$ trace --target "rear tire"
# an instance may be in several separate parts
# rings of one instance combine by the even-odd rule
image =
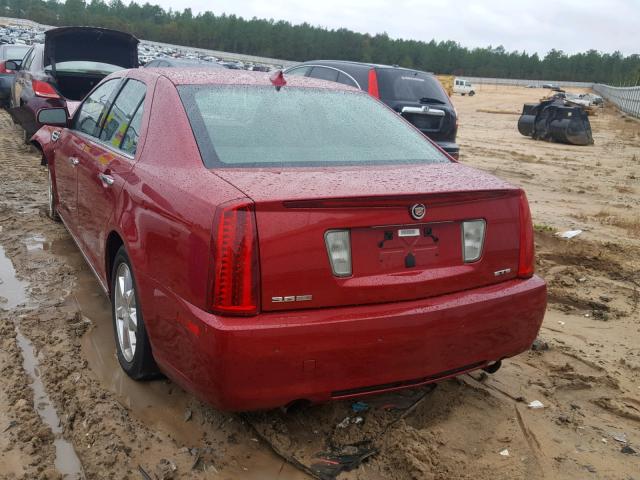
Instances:
[[[470,91],[469,94],[469,96],[474,96],[475,94],[475,92],[474,91]]]
[[[121,367],[129,377],[135,380],[147,380],[160,377],[160,372],[152,354],[151,346],[144,323],[135,280],[129,258],[123,245],[116,254],[112,268],[111,287],[112,319],[118,360]]]
[[[48,179],[48,198],[47,213],[50,218],[55,221],[59,223],[60,219],[56,209],[57,207],[57,194],[54,187],[51,169],[47,167]]]

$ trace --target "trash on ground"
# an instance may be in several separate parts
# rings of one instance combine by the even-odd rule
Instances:
[[[506,457],[509,457],[510,455],[510,454],[508,450],[509,449],[505,449],[501,451],[500,450],[499,455]]]
[[[628,441],[625,433],[616,433],[612,435],[613,439],[621,443],[625,443],[624,444],[628,443]]]
[[[536,338],[533,343],[531,347],[531,350],[536,351],[545,351],[550,349],[549,345],[546,341],[541,338]]]
[[[575,237],[581,234],[582,230],[577,229],[575,230],[570,230],[563,232],[558,232],[556,235],[560,236],[561,238],[570,239]]]
[[[534,400],[528,404],[528,407],[532,409],[539,409],[544,408],[544,404],[538,400]]]
[[[637,453],[633,448],[628,445],[626,445],[621,449],[621,453],[625,454],[634,455]]]
[[[346,445],[338,449],[327,452],[322,452],[317,455],[314,462],[311,466],[311,470],[322,479],[328,480],[333,479],[342,472],[350,471],[360,466],[363,461],[379,452],[375,447],[371,446],[370,442],[365,441],[350,445]]]
[[[353,412],[357,413],[361,413],[366,411],[369,409],[369,405],[365,402],[361,401],[357,401],[351,405]]]

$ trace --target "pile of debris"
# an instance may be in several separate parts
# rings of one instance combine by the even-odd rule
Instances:
[[[538,104],[525,104],[521,115],[518,121],[518,130],[523,135],[538,139],[576,145],[590,145],[594,143],[590,124],[588,116],[595,105],[603,105],[602,98],[593,94],[584,94],[580,95],[563,92],[559,92],[550,97],[543,99]]]

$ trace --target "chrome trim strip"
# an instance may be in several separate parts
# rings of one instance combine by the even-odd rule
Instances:
[[[433,108],[426,106],[418,107],[406,106],[401,109],[401,114],[407,113],[422,114],[443,117],[445,116],[445,111],[440,109]]]
[[[87,134],[78,130],[68,129],[72,132],[83,138],[88,141],[95,143],[109,150],[114,153],[125,157],[131,160],[134,160],[135,156],[128,153],[124,151],[106,143],[95,137]]]
[[[363,90],[358,81],[352,76],[346,72],[340,69],[333,67],[324,65],[312,64],[304,64],[285,70],[283,73],[285,74],[295,69],[307,67],[314,67],[325,68],[337,71],[343,74],[349,78],[354,82],[358,89]],[[305,78],[318,78],[304,75]],[[337,81],[334,83],[342,83]]]

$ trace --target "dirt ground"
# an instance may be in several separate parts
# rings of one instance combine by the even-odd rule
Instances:
[[[475,373],[440,383],[434,390],[424,389],[403,407],[387,409],[385,397],[364,399],[369,410],[353,413],[352,402],[339,402],[291,412],[274,411],[248,415],[221,413],[203,404],[167,380],[136,384],[122,373],[115,358],[109,304],[63,226],[45,217],[46,171],[39,164],[39,156],[21,143],[21,134],[4,112],[0,112],[0,409],[0,479],[171,479],[309,479],[306,459],[321,458],[330,466],[338,463],[330,452],[366,458],[360,465],[338,479],[607,479],[640,480],[640,123],[607,107],[591,119],[595,145],[583,148],[542,142],[520,136],[515,126],[523,103],[536,100],[544,92],[539,89],[481,86],[474,97],[453,97],[460,116],[461,161],[493,173],[527,189],[536,228],[537,270],[549,284],[549,307],[536,349],[508,360],[495,375]],[[583,233],[568,241],[554,234],[579,228]],[[528,408],[533,400],[541,401],[543,408]]]

